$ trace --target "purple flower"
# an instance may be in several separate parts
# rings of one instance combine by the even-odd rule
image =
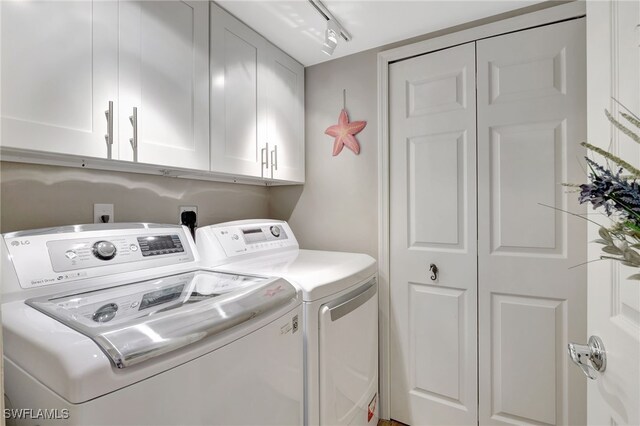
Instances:
[[[591,203],[594,209],[603,207],[606,214],[610,216],[613,212],[620,214],[627,220],[632,221],[635,225],[640,225],[640,185],[633,179],[627,179],[622,176],[622,168],[614,173],[595,162],[587,158],[587,161],[590,166],[592,171],[589,175],[590,182],[585,184],[580,185],[579,203]]]

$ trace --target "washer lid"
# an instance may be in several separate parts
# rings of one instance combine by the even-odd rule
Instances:
[[[195,342],[275,310],[298,298],[296,290],[292,285],[281,279],[196,270],[190,272],[113,287],[75,293],[68,293],[26,300],[26,304],[48,315],[92,339],[102,349],[118,368],[124,368]]]

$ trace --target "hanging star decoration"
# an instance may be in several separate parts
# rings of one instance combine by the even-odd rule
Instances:
[[[359,143],[355,137],[355,135],[364,129],[367,123],[366,121],[358,121],[350,122],[347,113],[345,109],[342,109],[338,120],[338,124],[328,127],[324,133],[335,138],[332,155],[337,156],[342,150],[345,145],[357,155],[360,151],[360,147]]]

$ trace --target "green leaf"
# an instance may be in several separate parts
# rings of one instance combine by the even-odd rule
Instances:
[[[597,239],[592,241],[594,243],[606,245],[609,245],[610,243],[611,242],[601,239]]]
[[[636,252],[632,250],[628,250],[624,252],[624,256],[625,260],[632,262],[636,264],[640,265],[640,255]]]
[[[613,126],[619,130],[637,143],[640,143],[640,136],[636,134],[616,120],[609,112],[610,111],[605,110],[605,114]]]
[[[601,238],[611,243],[613,242],[613,239],[609,232],[606,228],[602,227],[601,227],[598,232]]]
[[[640,128],[640,120],[639,120],[635,117],[629,114],[622,112],[621,111],[621,115],[628,121],[635,126],[639,128]]]
[[[640,226],[631,221],[625,221],[624,224],[624,226],[634,231],[639,232],[640,232]]]
[[[593,145],[586,142],[583,142],[580,144],[589,150],[594,152],[617,164],[625,169],[630,172],[633,178],[640,178],[640,170],[636,168],[630,164],[619,157],[603,149]],[[598,176],[598,175],[589,163],[589,167],[593,175]]]
[[[640,273],[636,274],[634,274],[628,277],[627,278],[627,279],[632,280],[640,280]]]
[[[602,248],[602,250],[606,253],[616,255],[622,255],[622,251],[616,247],[614,246],[609,245]]]

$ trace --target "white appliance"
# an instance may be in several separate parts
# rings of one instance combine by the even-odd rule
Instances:
[[[363,254],[307,250],[301,250],[289,225],[284,221],[252,220],[225,223],[197,229],[196,239],[204,264],[235,273],[264,274],[282,277],[302,289],[304,310],[305,354],[305,424],[310,425],[376,425],[378,418],[378,303],[375,259]]]
[[[16,424],[41,425],[301,425],[303,421],[303,333],[298,328],[303,315],[299,290],[281,278],[220,272],[199,268],[199,255],[187,228],[168,225],[134,224],[104,224],[75,226],[5,234],[2,243],[2,315],[4,342],[5,399],[13,416],[23,419]]]

